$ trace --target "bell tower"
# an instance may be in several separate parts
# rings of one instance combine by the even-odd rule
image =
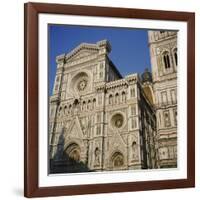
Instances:
[[[177,31],[164,31],[148,31],[149,44],[150,50],[151,63],[152,71],[152,77],[154,97],[154,105],[156,110],[157,124],[158,142],[159,158],[159,162],[160,168],[170,168],[177,167],[177,72],[178,64],[177,41]]]

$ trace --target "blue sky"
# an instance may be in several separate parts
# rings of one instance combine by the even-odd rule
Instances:
[[[49,94],[51,94],[53,89],[54,79],[56,72],[56,56],[61,54],[70,52],[72,50],[82,42],[91,43],[95,43],[100,40],[107,39],[110,43],[112,47],[112,51],[109,55],[110,58],[116,66],[123,76],[133,73],[142,73],[146,67],[150,70],[150,57],[149,52],[148,41],[147,30],[133,29],[128,28],[96,27],[81,26],[61,25],[55,25],[51,24],[48,26],[49,40],[49,44],[48,48],[49,52]]]

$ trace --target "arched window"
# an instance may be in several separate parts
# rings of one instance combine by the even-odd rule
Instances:
[[[96,106],[96,99],[93,99],[93,108],[97,107]]]
[[[87,109],[91,109],[91,101],[89,99],[88,102]]]
[[[113,97],[111,93],[109,96],[109,104],[112,104],[113,102]]]
[[[83,101],[82,110],[85,110],[86,108],[86,103],[87,102]]]
[[[132,149],[134,152],[136,148],[136,144],[137,145],[135,141],[133,141],[132,145]]]
[[[170,67],[170,61],[169,52],[166,52],[163,54],[163,58],[165,69],[169,69]]]
[[[67,106],[65,104],[64,111],[65,115],[67,112]]]
[[[123,90],[122,95],[122,102],[126,102],[126,94]]]
[[[74,106],[78,105],[79,103],[78,99],[75,99],[74,102]]]
[[[59,116],[62,114],[62,106],[60,106],[59,109],[59,114],[58,112]]]
[[[70,114],[72,110],[72,105],[70,103],[68,113]]]
[[[117,92],[115,95],[115,103],[118,104],[119,102],[119,94]]]
[[[177,49],[174,49],[173,54],[176,67],[178,63]]]

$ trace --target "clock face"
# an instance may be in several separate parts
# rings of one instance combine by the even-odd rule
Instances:
[[[84,91],[87,86],[87,80],[85,79],[81,80],[78,82],[78,90],[80,91]]]

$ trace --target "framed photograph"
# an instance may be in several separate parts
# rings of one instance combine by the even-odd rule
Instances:
[[[195,37],[195,13],[151,10],[54,4],[32,3],[25,3],[25,86],[24,91],[25,107],[25,129],[24,154],[25,161],[24,172],[24,180],[25,196],[30,197],[89,194],[96,193],[121,192],[189,187],[194,187],[195,181]]]

